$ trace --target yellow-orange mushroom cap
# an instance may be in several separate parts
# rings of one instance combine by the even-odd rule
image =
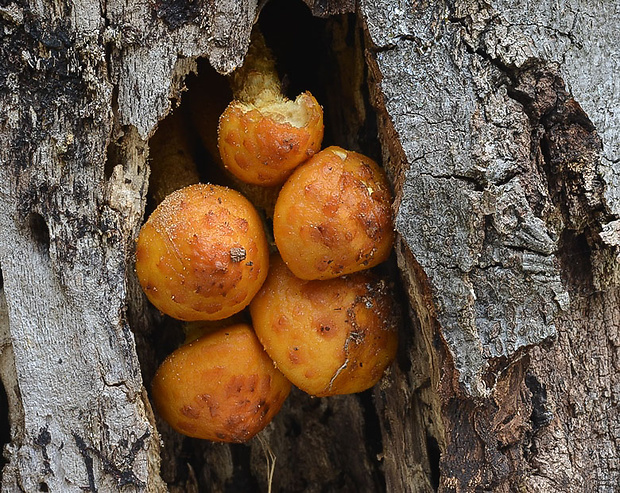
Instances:
[[[199,184],[189,186],[171,194],[158,206],[141,229],[136,245],[136,270],[141,285],[151,303],[164,313],[179,320],[191,321],[202,320],[218,320],[231,316],[246,307],[264,282],[268,271],[269,256],[268,245],[260,218],[251,203],[238,192],[222,186]]]
[[[397,320],[393,298],[385,282],[368,271],[325,281],[305,281],[295,277],[278,256],[272,256],[270,272],[265,283],[250,305],[253,326],[262,344],[281,372],[297,387],[313,396],[324,396],[362,392],[377,383],[395,356],[397,347]]]
[[[152,394],[156,409],[163,419],[177,431],[188,436],[222,442],[245,442],[265,427],[279,411],[291,388],[291,384],[274,366],[249,325],[238,324],[206,335],[181,347],[168,356],[157,371],[152,383]]]
[[[273,221],[275,242],[282,257],[292,272],[302,279],[328,279],[370,268],[386,260],[391,252],[394,236],[391,204],[392,198],[387,178],[383,170],[372,160],[364,155],[333,146],[323,150],[295,170],[282,188],[276,202]]]
[[[279,98],[252,102],[232,101],[220,118],[218,133],[218,146],[224,167],[239,179],[247,183],[265,186],[272,186],[282,184],[297,166],[319,151],[323,136],[323,112],[321,106],[308,91],[298,96],[295,101]]]

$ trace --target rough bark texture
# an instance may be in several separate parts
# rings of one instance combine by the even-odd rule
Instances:
[[[126,318],[133,238],[142,218],[148,173],[145,140],[170,107],[170,98],[178,91],[184,75],[195,65],[194,57],[204,55],[220,71],[229,72],[242,62],[256,5],[229,1],[201,4],[158,3],[90,2],[65,2],[11,3],[1,7],[0,92],[1,121],[0,148],[0,257],[7,310],[2,322],[3,379],[10,399],[12,435],[1,484],[8,491],[146,490],[160,490],[158,437],[142,381],[133,336]],[[109,142],[119,149],[106,155]]]
[[[331,15],[340,14],[351,13],[355,11],[355,0],[304,0],[305,2],[311,10],[313,14],[319,17],[326,17]]]
[[[33,4],[14,2],[0,5],[0,265],[3,280],[0,299],[0,372],[9,402],[11,433],[1,480],[4,491],[51,491],[267,491],[267,450],[277,457],[272,491],[337,492],[414,491],[615,491],[620,483],[620,427],[617,414],[620,386],[620,127],[618,123],[620,8],[615,2],[362,0],[355,15],[315,18],[352,11],[351,1],[254,1],[62,2],[50,0]],[[204,57],[220,74],[228,73],[242,62],[256,14],[261,9],[261,27],[280,62],[286,84],[293,93],[308,89],[326,106],[326,142],[360,150],[385,163],[395,186],[398,239],[391,274],[402,283],[403,325],[398,360],[373,392],[318,400],[295,390],[274,422],[249,445],[221,445],[183,438],[152,414],[146,390],[158,363],[180,338],[180,329],[147,305],[133,274],[133,240],[144,217],[148,184],[148,140],[159,122],[178,102],[209,104],[226,94],[225,81],[197,58]]]
[[[403,239],[398,249],[400,269],[407,275],[409,296],[420,320],[430,384],[440,396],[426,413],[435,425],[427,427],[441,450],[439,489],[444,490],[613,491],[620,482],[618,470],[618,427],[614,415],[618,399],[618,261],[617,257],[618,181],[618,121],[613,112],[620,94],[613,82],[619,63],[612,54],[617,47],[617,5],[586,2],[398,2],[361,2],[371,50],[368,58],[375,81],[373,92],[381,121],[384,150],[398,190],[397,228]],[[417,434],[402,409],[429,402],[425,384],[418,391],[388,397],[387,420],[400,423],[404,437]],[[398,453],[386,465],[386,479],[392,490],[423,490],[429,486],[419,479],[419,466],[406,467]],[[402,440],[385,429],[384,447],[402,447]]]

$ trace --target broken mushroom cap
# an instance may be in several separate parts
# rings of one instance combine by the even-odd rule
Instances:
[[[221,116],[218,129],[218,144],[222,161],[225,168],[242,181],[263,186],[272,186],[282,184],[297,166],[319,151],[323,136],[323,112],[321,106],[309,92],[304,92],[293,101],[280,96],[257,100],[250,102],[233,100]]]
[[[150,301],[162,312],[176,319],[187,321],[224,319],[238,312],[247,306],[266,278],[269,259],[268,245],[261,220],[253,206],[238,192],[222,186],[197,184],[187,187],[172,193],[156,208],[142,228],[137,241],[136,256],[136,270],[141,285]]]
[[[234,98],[220,117],[218,132],[218,145],[223,166],[238,179],[246,183],[263,186],[276,186],[283,183],[295,167],[320,150],[323,134],[323,109],[309,92],[302,93],[293,102],[283,95],[275,60],[260,30],[254,27],[250,44],[243,65],[232,74],[231,82]]]
[[[249,325],[239,324],[208,334],[181,347],[168,356],[158,369],[152,383],[152,394],[156,409],[162,418],[177,431],[188,436],[222,442],[246,442],[265,427],[279,411],[291,388],[291,384],[274,366]]]
[[[279,369],[298,388],[314,396],[325,396],[361,392],[376,384],[395,357],[397,346],[397,320],[393,298],[385,282],[368,271],[326,281],[305,281],[295,277],[278,256],[272,256],[270,272],[264,285],[250,305],[250,311],[254,328],[262,344]]]
[[[321,151],[296,170],[283,186],[276,202],[273,222],[275,242],[282,257],[294,274],[303,279],[328,279],[370,268],[386,260],[390,255],[394,236],[391,204],[392,198],[387,178],[383,170],[372,160],[364,155],[333,146]]]

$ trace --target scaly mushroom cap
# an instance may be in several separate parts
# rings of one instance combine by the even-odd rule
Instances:
[[[292,101],[273,96],[264,101],[258,100],[253,103],[237,101],[233,101],[221,115],[218,131],[218,144],[223,164],[231,173],[244,182],[265,186],[272,186],[282,184],[291,173],[293,169],[319,151],[323,136],[323,112],[321,106],[309,92],[305,92]]]
[[[279,411],[291,388],[291,384],[274,366],[249,325],[239,324],[206,335],[181,347],[168,356],[159,368],[152,382],[152,394],[156,408],[163,419],[179,432],[188,436],[222,442],[245,442],[265,427]]]
[[[264,285],[249,306],[255,331],[268,354],[287,378],[300,389],[312,395],[323,396],[361,392],[376,384],[395,357],[397,346],[397,320],[392,297],[385,282],[368,271],[326,281],[305,281],[295,277],[278,256],[272,256],[270,272]]]
[[[136,257],[136,269],[139,280],[148,298],[158,309],[174,318],[187,321],[204,320],[219,320],[230,316],[246,307],[263,283],[267,275],[269,258],[268,245],[260,218],[251,203],[237,192],[222,186],[198,184],[187,187],[170,194],[154,211],[142,228],[137,242]]]
[[[386,260],[390,255],[394,237],[391,205],[392,199],[387,179],[382,169],[369,157],[337,147],[329,147],[314,156],[294,172],[284,185],[276,202],[273,221],[275,242],[284,260],[296,276],[305,279],[328,279],[370,268]]]

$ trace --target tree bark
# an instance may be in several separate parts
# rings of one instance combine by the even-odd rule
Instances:
[[[273,491],[533,491],[616,491],[620,483],[618,406],[620,383],[620,128],[617,113],[620,90],[613,77],[620,72],[620,5],[605,2],[497,1],[361,0],[354,15],[350,1],[267,2],[243,1],[123,3],[12,2],[0,8],[0,260],[0,372],[9,404],[10,439],[4,448],[3,491],[268,491],[267,451],[276,455]],[[178,328],[148,305],[137,284],[133,268],[133,242],[147,210],[149,142],[160,120],[180,104],[198,100],[214,105],[222,77],[241,64],[258,11],[262,29],[280,61],[291,89],[311,89],[326,108],[326,142],[360,150],[383,162],[394,185],[397,238],[392,276],[402,289],[403,324],[398,359],[372,392],[315,400],[295,390],[272,424],[248,445],[212,444],[179,436],[152,413],[147,390],[157,365],[178,340]]]
[[[369,59],[385,157],[397,187],[397,228],[402,238],[396,250],[425,344],[411,352],[412,360],[422,361],[422,369],[408,370],[419,396],[409,390],[385,397],[386,421],[399,423],[398,435],[384,429],[384,446],[398,451],[386,464],[388,491],[421,491],[418,468],[403,467],[403,436],[417,435],[416,423],[402,413],[420,400],[428,408],[420,420],[440,451],[438,488],[442,491],[615,491],[618,485],[618,430],[614,416],[618,395],[618,228],[618,120],[609,113],[620,94],[612,82],[619,63],[607,54],[617,52],[617,6],[580,2],[438,2],[410,2],[398,9],[389,2],[361,2],[371,51]]]
[[[134,337],[126,317],[131,287],[133,239],[142,220],[148,177],[146,140],[170,107],[170,98],[179,92],[184,76],[195,66],[195,58],[204,54],[217,69],[229,72],[243,60],[256,4],[218,1],[202,7],[168,2],[127,6],[121,1],[64,3],[51,1],[33,4],[13,2],[2,8],[2,131],[0,139],[0,229],[0,263],[4,281],[3,292],[7,307],[3,323],[3,382],[10,398],[11,438],[1,484],[6,491],[161,490],[163,485],[159,475],[159,439],[141,377]]]

